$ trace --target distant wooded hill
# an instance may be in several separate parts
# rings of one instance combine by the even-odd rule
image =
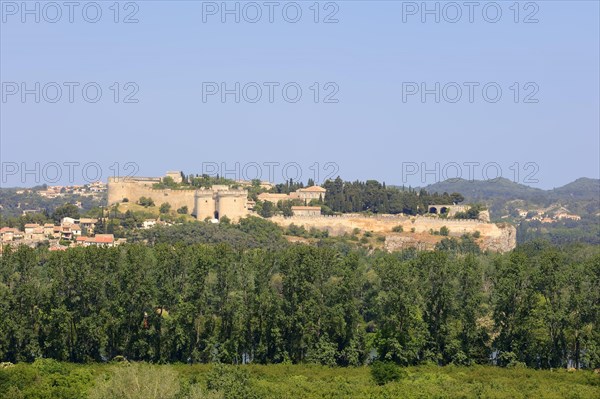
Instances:
[[[429,192],[460,192],[465,198],[465,203],[474,202],[483,203],[489,208],[492,220],[498,221],[503,220],[512,222],[517,225],[517,239],[519,243],[538,238],[547,239],[556,244],[579,242],[585,242],[593,244],[600,244],[600,179],[580,178],[563,186],[549,190],[543,190],[516,183],[503,178],[493,181],[472,181],[462,180],[441,182],[427,186],[425,190]],[[523,218],[522,211],[531,211],[527,213],[539,214],[543,217],[565,209],[570,213],[580,216],[581,220],[563,219],[549,223]]]
[[[504,178],[500,178],[492,181],[470,180],[461,179],[436,183],[424,188],[429,192],[459,192],[465,196],[466,202],[482,202],[488,205],[496,217],[507,213],[506,202],[520,200],[525,202],[529,206],[537,206],[546,207],[554,203],[560,203],[581,216],[588,214],[594,214],[600,211],[600,179],[580,178],[561,187],[550,190],[544,190],[517,183]]]

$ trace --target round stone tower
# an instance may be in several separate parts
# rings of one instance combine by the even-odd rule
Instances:
[[[196,191],[195,195],[195,199],[194,214],[198,220],[203,220],[207,218],[213,219],[214,218],[218,218],[218,215],[215,215],[216,207],[216,203],[214,193],[211,189],[202,188]]]

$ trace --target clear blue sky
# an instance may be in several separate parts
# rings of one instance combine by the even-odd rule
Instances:
[[[117,161],[122,175],[125,162],[136,162],[139,176],[162,175],[167,169],[201,173],[208,162],[225,163],[229,169],[253,162],[263,165],[262,178],[268,178],[265,162],[277,162],[275,180],[281,181],[283,164],[296,161],[302,168],[304,181],[315,173],[313,163],[319,162],[319,181],[327,174],[323,164],[333,162],[339,166],[338,174],[348,180],[373,178],[391,184],[423,185],[441,179],[443,166],[453,162],[462,165],[462,177],[468,177],[464,162],[480,162],[474,169],[476,178],[481,178],[484,163],[497,163],[504,177],[522,182],[530,172],[537,188],[553,188],[583,176],[598,178],[600,168],[599,83],[599,1],[539,1],[527,6],[521,1],[517,24],[512,1],[498,2],[503,15],[493,24],[496,9],[480,1],[469,23],[469,9],[461,4],[462,18],[453,24],[457,11],[439,2],[441,23],[435,23],[433,15],[421,15],[421,2],[357,1],[320,2],[319,24],[314,22],[314,1],[298,2],[303,15],[297,23],[286,22],[282,9],[287,2],[279,2],[269,23],[269,8],[259,1],[263,17],[256,23],[248,22],[257,12],[240,1],[240,24],[230,15],[221,23],[220,2],[182,1],[137,1],[134,6],[120,2],[119,23],[114,23],[113,1],[99,2],[103,14],[97,24],[84,21],[81,1],[69,23],[69,9],[61,5],[62,19],[50,24],[57,11],[40,4],[40,23],[20,9],[22,3],[2,1],[1,37],[1,152],[4,186],[35,185],[34,174],[26,175],[24,183],[13,165],[34,169],[36,164],[75,162],[75,181],[82,183],[82,165],[93,161],[101,165],[104,179],[115,171],[108,168]],[[203,82],[234,84],[277,82],[271,104],[266,85],[257,104],[228,95],[224,104],[218,95],[203,97]],[[422,103],[420,94],[408,95],[406,82],[424,83],[430,88],[454,81],[463,87],[462,99],[452,104],[456,89],[450,85],[437,104],[432,93]],[[10,94],[23,82],[31,89],[54,81],[63,86],[62,98],[55,104],[47,101],[55,96],[52,84],[37,104],[33,95]],[[411,162],[432,170],[439,161],[439,173],[430,173],[424,183],[419,174],[403,176],[402,165]],[[81,86],[95,81],[103,91],[98,103],[88,103],[82,97]],[[295,81],[303,91],[297,103],[286,102],[281,93],[282,85]],[[502,97],[496,104],[483,99],[482,86],[493,81],[502,89]],[[138,104],[122,102],[135,86],[123,87],[128,81],[136,83]],[[65,82],[78,82],[71,104]],[[478,82],[471,104],[465,82]],[[112,83],[120,83],[119,102],[114,104]],[[49,167],[39,173],[41,183],[55,172]],[[336,104],[322,101],[337,87]],[[68,182],[67,167],[61,165],[62,179],[56,184]],[[121,23],[133,11],[139,23]],[[314,82],[319,82],[319,103],[314,101]],[[295,8],[288,5],[286,19],[295,18]],[[331,12],[338,23],[322,23]],[[448,178],[457,174],[455,167],[446,167]],[[95,9],[88,6],[86,17],[93,20]],[[514,81],[521,86],[516,104]],[[247,98],[255,96],[254,88],[248,85]],[[498,172],[495,167],[487,170],[490,178]],[[515,161],[521,173],[515,180]],[[526,19],[537,19],[538,23],[522,23]],[[254,169],[248,167],[246,175],[252,177]]]

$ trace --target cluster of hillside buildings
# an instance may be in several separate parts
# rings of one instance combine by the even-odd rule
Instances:
[[[58,198],[63,196],[67,194],[75,195],[88,196],[93,197],[106,192],[107,188],[106,184],[99,181],[84,185],[58,186],[49,186],[44,190],[40,190],[36,192],[41,196],[47,198]]]
[[[16,191],[16,194],[29,194],[34,192],[45,198],[51,199],[58,198],[68,195],[77,195],[90,197],[99,196],[107,191],[107,184],[99,181],[88,184],[82,185],[65,185],[47,186],[43,189],[20,189]]]
[[[582,218],[578,215],[570,213],[568,209],[563,206],[555,207],[557,206],[552,206],[545,209],[528,210],[520,209],[516,209],[520,218],[530,221],[538,221],[542,223],[554,223],[563,220],[569,220],[578,221]]]
[[[307,204],[314,200],[324,200],[326,189],[319,186],[309,186],[311,187],[301,188],[288,194],[276,193],[262,193],[258,195],[258,200],[263,201],[268,201],[276,204],[280,201],[286,201],[299,200],[303,201],[306,205],[295,206],[291,206],[294,216],[317,216],[321,214],[321,206],[311,206]]]
[[[42,242],[47,241],[50,245],[50,250],[58,250],[65,249],[69,246],[97,246],[110,247],[118,245],[125,242],[125,239],[115,239],[114,234],[95,234],[97,219],[91,218],[86,218],[76,219],[64,217],[59,225],[48,223],[42,225],[34,223],[24,225],[24,230],[8,227],[4,227],[0,229],[0,241],[2,245],[9,244],[22,244],[34,247]],[[67,241],[69,245],[64,245]]]

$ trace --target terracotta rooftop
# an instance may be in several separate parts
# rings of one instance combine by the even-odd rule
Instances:
[[[114,241],[114,235],[112,234],[98,234],[94,237],[92,237],[92,242],[101,243],[113,243]]]
[[[64,251],[68,248],[60,246],[59,246],[53,246],[55,247],[50,247],[49,250],[52,251]]]

